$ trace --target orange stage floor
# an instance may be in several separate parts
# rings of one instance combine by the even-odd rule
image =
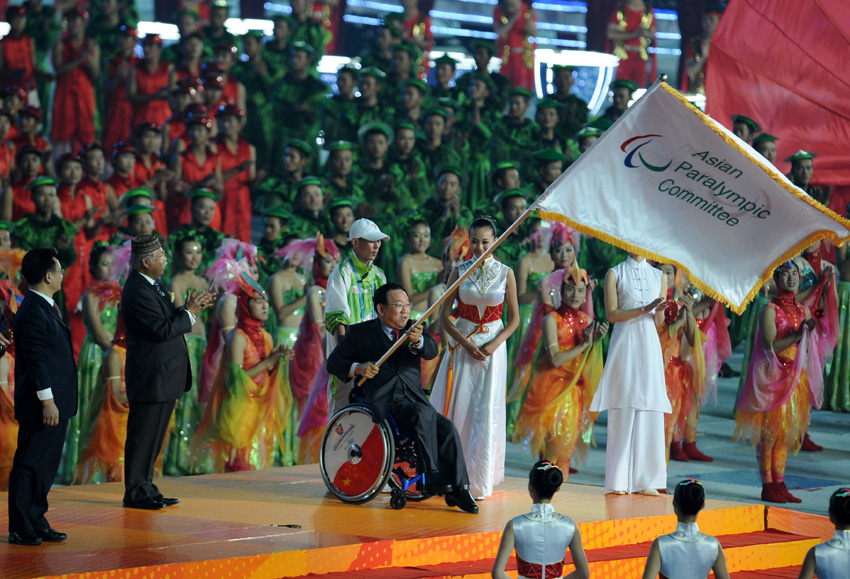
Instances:
[[[70,535],[66,543],[27,547],[0,543],[0,578],[64,576],[94,578],[232,577],[258,579],[336,574],[340,577],[482,577],[497,550],[501,531],[509,519],[530,510],[525,479],[509,478],[491,498],[480,503],[480,514],[470,515],[448,507],[437,497],[396,511],[389,508],[389,494],[362,506],[347,505],[326,494],[317,464],[255,472],[163,479],[160,486],[166,496],[180,497],[181,505],[154,512],[125,509],[120,505],[124,487],[114,484],[54,488],[51,493],[49,519],[53,527]],[[595,576],[639,578],[647,542],[676,528],[670,497],[615,496],[598,487],[565,484],[554,500],[556,509],[579,522],[586,550],[598,552],[590,557]],[[736,551],[727,550],[731,571],[765,569],[751,563],[758,559],[773,566],[798,565],[806,549],[833,534],[827,518],[723,501],[709,501],[700,518],[700,528],[709,534],[748,537],[734,542]],[[456,569],[458,563],[474,563],[467,574]],[[2,508],[0,527],[8,528],[6,509]]]

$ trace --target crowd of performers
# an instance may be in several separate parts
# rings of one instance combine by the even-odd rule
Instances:
[[[221,8],[213,4],[209,25],[201,29],[196,13],[180,14],[181,41],[166,48],[155,34],[141,39],[144,58],[137,58],[137,30],[121,23],[126,6],[105,0],[95,18],[75,5],[60,13],[33,1],[6,11],[11,30],[3,40],[0,174],[4,186],[0,211],[0,298],[10,319],[26,291],[18,271],[25,250],[53,245],[67,274],[57,302],[69,323],[78,360],[80,412],[71,422],[59,482],[70,484],[121,480],[128,405],[124,384],[125,345],[119,306],[133,236],[156,234],[162,238],[170,262],[162,285],[179,307],[188,293],[213,287],[220,295],[215,309],[199,317],[188,337],[194,385],[177,405],[158,469],[171,476],[315,463],[327,416],[346,402],[346,384],[327,373],[324,361],[349,325],[373,318],[372,291],[389,280],[402,284],[417,319],[627,107],[639,83],[621,78],[610,85],[613,103],[598,119],[588,119],[587,104],[572,93],[573,69],[554,66],[554,94],[536,100],[522,78],[527,49],[515,26],[534,26],[525,2],[500,2],[498,47],[481,41],[475,45],[476,70],[455,79],[455,60],[439,56],[432,85],[423,81],[431,42],[426,18],[405,2],[405,13],[387,18],[361,66],[339,68],[335,94],[317,78],[315,66],[328,38],[301,0],[292,0],[292,15],[276,17],[272,39],[253,32],[237,39],[224,29]],[[474,497],[488,497],[503,479],[506,442],[520,443],[564,468],[565,480],[588,452],[598,411],[609,410],[609,431],[622,429],[619,450],[609,449],[608,487],[618,493],[663,489],[666,460],[713,460],[696,447],[700,407],[712,400],[723,362],[741,340],[749,352],[737,408],[738,436],[755,442],[766,501],[797,501],[782,484],[788,452],[819,449],[806,435],[811,408],[825,404],[835,411],[850,411],[850,344],[846,320],[850,296],[845,249],[816,245],[780,268],[755,306],[742,316],[727,316],[722,305],[702,294],[671,264],[657,264],[533,215],[512,233],[428,321],[442,354],[422,367],[422,385],[436,408],[455,422],[463,442]],[[0,359],[0,487],[15,455],[14,349]],[[659,443],[646,481],[611,457],[626,454],[646,428]],[[776,140],[749,118],[735,116],[734,133],[774,163]],[[812,186],[814,152],[792,155],[790,180],[826,205],[830,191]],[[645,391],[618,392],[634,380],[632,369],[648,356],[661,364],[645,377]],[[643,35],[629,32],[622,50],[640,55]],[[52,57],[55,80],[44,72],[48,51]],[[496,54],[504,61],[500,73],[488,69]],[[262,234],[252,237],[252,223],[262,219]],[[66,33],[57,41],[57,25],[64,20]]]

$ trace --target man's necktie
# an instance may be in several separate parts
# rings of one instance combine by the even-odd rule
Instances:
[[[64,320],[61,310],[56,302],[54,301],[53,307],[59,317],[59,318]]]
[[[161,285],[160,285],[159,281],[155,280],[153,284],[154,289],[156,290],[159,296],[164,298],[167,296],[166,295],[162,289]]]
[[[399,339],[401,334],[401,330],[399,329],[392,329],[392,340],[394,344]]]

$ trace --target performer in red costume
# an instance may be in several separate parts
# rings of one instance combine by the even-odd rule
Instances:
[[[256,179],[256,152],[254,146],[248,143],[240,134],[246,113],[236,105],[227,105],[220,108],[218,112],[219,135],[215,139],[221,163],[220,168],[224,185],[224,196],[221,204],[222,220],[222,230],[225,234],[247,242],[251,242],[251,203],[250,192]]]
[[[531,38],[537,36],[536,17],[534,11],[530,5],[522,0],[501,0],[494,10],[493,19],[494,30],[498,36],[497,43],[497,56],[502,59],[502,64],[499,72],[510,79],[512,86],[534,90],[534,53],[536,46]]]
[[[636,83],[639,88],[645,88],[657,75],[657,67],[655,54],[650,54],[647,49],[654,44],[657,27],[653,8],[644,0],[626,0],[619,2],[608,24],[607,37],[611,45],[610,52],[621,59],[615,76],[619,80],[630,80]],[[647,78],[647,63],[651,59],[651,73]]]
[[[95,108],[94,83],[100,76],[100,47],[86,36],[86,24],[88,20],[88,13],[85,9],[74,7],[66,13],[68,25],[68,34],[53,47],[53,65],[57,79],[54,97],[52,132],[52,140],[56,148],[63,153],[74,151],[95,140]]]
[[[171,110],[169,104],[169,81],[173,66],[161,60],[162,40],[158,35],[150,34],[143,39],[145,58],[130,69],[127,85],[127,98],[134,106],[133,126],[145,121],[150,122],[160,126],[171,116]]]
[[[812,405],[819,409],[822,398],[822,379],[817,347],[812,338],[812,331],[817,326],[808,308],[797,302],[795,296],[800,281],[799,270],[794,262],[785,262],[773,272],[777,290],[776,296],[762,309],[753,352],[744,388],[737,405],[737,424],[735,439],[741,440],[749,436],[757,443],[756,452],[763,487],[761,497],[763,501],[779,503],[803,502],[790,493],[784,483],[784,474],[789,450],[795,453],[799,450],[807,426]]]

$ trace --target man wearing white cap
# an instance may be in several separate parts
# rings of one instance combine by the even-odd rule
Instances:
[[[352,247],[352,254],[338,265],[329,278],[326,292],[325,321],[328,333],[325,343],[325,353],[327,358],[344,335],[349,325],[373,319],[376,315],[373,304],[373,292],[387,282],[385,273],[375,263],[383,241],[391,239],[370,219],[359,219],[351,225],[348,237]],[[329,416],[333,416],[334,412],[348,404],[348,398],[353,382],[341,384],[332,376],[329,385]]]

